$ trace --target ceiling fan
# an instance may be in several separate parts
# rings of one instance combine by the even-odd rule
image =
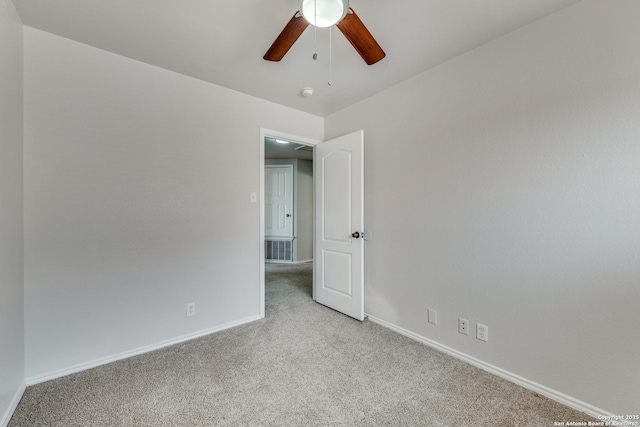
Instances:
[[[310,24],[319,27],[328,27],[336,25],[368,65],[374,64],[385,57],[385,53],[355,12],[349,6],[349,0],[300,0],[300,10],[296,12],[266,53],[263,58],[269,61],[280,61],[304,31]]]

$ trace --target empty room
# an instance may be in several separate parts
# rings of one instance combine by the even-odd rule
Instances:
[[[405,0],[264,0],[179,2],[171,0],[0,0],[0,426],[69,425],[123,426],[298,425],[531,425],[640,425],[640,0]],[[278,189],[289,189],[286,207],[276,207]],[[277,159],[266,142],[291,150]]]

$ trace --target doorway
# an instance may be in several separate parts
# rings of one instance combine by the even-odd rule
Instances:
[[[312,165],[315,145],[321,142],[316,140],[266,129],[261,129],[260,136],[260,251],[260,316],[265,317],[265,268],[268,254],[272,259],[275,247],[278,251],[282,248],[282,254],[287,257],[287,248],[290,243],[291,256],[289,260],[273,260],[293,264],[313,261],[313,226],[314,222],[313,203],[314,197],[313,190]],[[289,236],[268,236],[265,224],[266,217],[273,215],[274,209],[265,203],[267,192],[273,192],[273,188],[267,189],[268,184],[274,186],[274,182],[268,183],[265,178],[265,171],[271,166],[287,166],[292,165],[293,185],[293,194],[297,191],[298,200],[294,200],[292,212],[281,212],[285,222],[289,219],[291,223],[291,232]],[[268,244],[267,237],[274,237]],[[279,210],[275,209],[276,215],[280,215]],[[281,256],[280,252],[274,255]]]

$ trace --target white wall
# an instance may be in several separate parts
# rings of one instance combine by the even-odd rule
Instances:
[[[24,355],[24,312],[23,289],[23,197],[22,190],[23,150],[22,146],[23,128],[23,98],[22,94],[23,52],[23,37],[21,20],[11,0],[0,0],[0,425],[4,425],[23,391],[25,380]]]
[[[313,260],[313,163],[311,160],[299,159],[297,170],[297,187],[296,191],[297,199],[297,215],[298,219],[297,224],[298,247],[297,260],[302,261]]]
[[[372,231],[372,239],[367,243],[366,310],[369,314],[573,398],[582,403],[616,414],[638,414],[640,398],[640,143],[640,43],[640,2],[586,0],[464,55],[326,118],[326,139],[358,129],[365,129],[365,184],[366,224]],[[458,316],[489,325],[489,343],[456,333]],[[439,325],[427,324],[427,307],[438,310]]]
[[[25,28],[25,170],[25,239],[26,361],[28,381],[37,381],[144,347],[260,316],[259,264],[259,203],[250,203],[250,192],[259,192],[260,127],[323,139],[323,119],[29,28]],[[185,317],[185,305],[196,302],[196,317]],[[227,161],[233,158],[247,159],[240,163]]]

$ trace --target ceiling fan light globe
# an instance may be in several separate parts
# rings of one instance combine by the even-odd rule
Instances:
[[[346,16],[349,8],[349,0],[300,0],[300,10],[304,18],[312,25],[323,28],[325,27],[329,27],[338,23]]]

